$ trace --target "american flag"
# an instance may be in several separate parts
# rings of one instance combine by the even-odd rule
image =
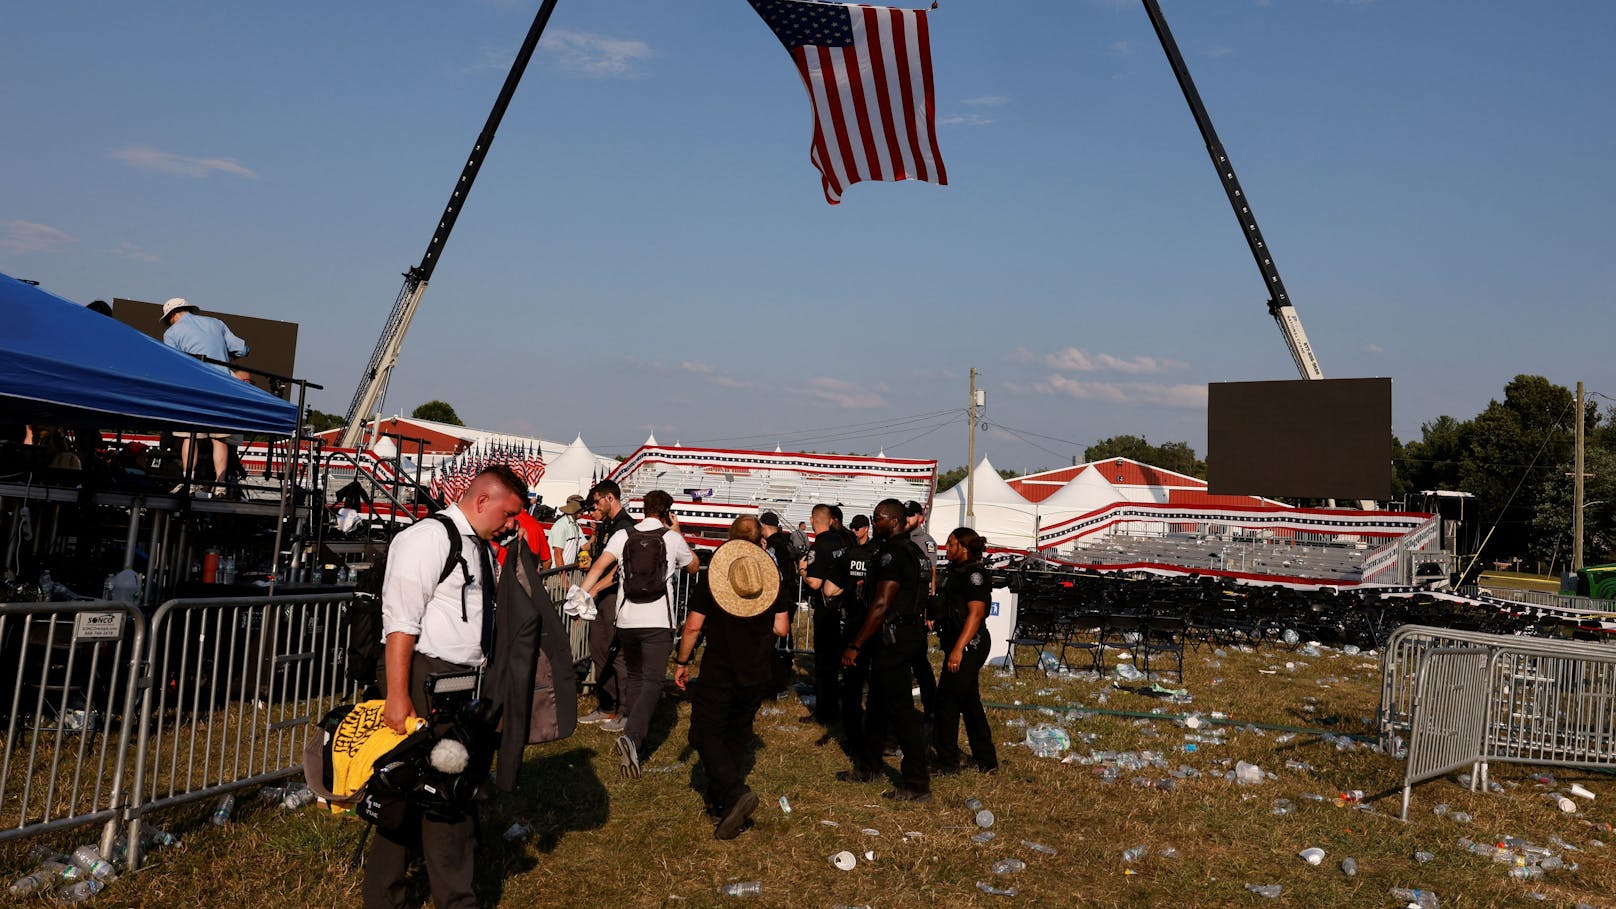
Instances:
[[[815,127],[810,159],[821,173],[827,201],[834,206],[849,185],[866,180],[918,180],[947,185],[946,172],[937,146],[927,12],[811,0],[749,0],[781,41],[796,63],[814,106]]]

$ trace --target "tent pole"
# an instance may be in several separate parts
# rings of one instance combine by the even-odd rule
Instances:
[[[138,543],[138,538],[140,526],[140,515],[144,502],[143,497],[137,496],[130,502],[130,517],[126,539],[126,544],[122,569],[132,570],[134,563],[134,556]]]

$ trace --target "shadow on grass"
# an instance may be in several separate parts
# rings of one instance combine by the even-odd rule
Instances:
[[[523,765],[516,809],[531,813],[535,847],[542,853],[551,853],[569,832],[599,829],[607,823],[610,813],[608,792],[595,771],[596,750],[585,745],[570,750],[528,759]],[[521,842],[509,843],[501,837],[491,850],[521,855],[525,849]]]

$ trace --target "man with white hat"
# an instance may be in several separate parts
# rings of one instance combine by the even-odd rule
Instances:
[[[715,824],[714,838],[725,840],[739,836],[760,800],[746,784],[744,764],[753,736],[753,722],[758,709],[771,690],[771,658],[775,640],[789,634],[789,608],[776,602],[780,577],[769,554],[760,546],[761,534],[757,517],[741,516],[732,523],[728,541],[716,550],[708,569],[691,597],[688,615],[676,653],[675,685],[688,693],[692,708],[688,741],[699,756],[708,779],[707,816]],[[691,682],[690,667],[697,641],[705,631],[706,643],[699,676]]]
[[[163,337],[164,344],[190,355],[227,363],[232,359],[246,356],[250,350],[245,341],[233,334],[221,319],[199,314],[198,308],[183,298],[176,297],[164,302],[162,309],[162,321],[166,328]],[[175,432],[181,442],[181,467],[184,475],[190,477],[194,471],[192,437],[211,439],[215,482],[221,484],[225,481],[228,468],[229,454],[225,440],[229,438],[229,434]],[[215,366],[227,374],[232,374],[228,366]]]

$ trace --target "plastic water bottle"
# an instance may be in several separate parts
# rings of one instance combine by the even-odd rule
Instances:
[[[984,808],[984,804],[978,799],[974,797],[968,797],[963,803],[965,808],[973,813],[980,811]]]
[[[972,841],[978,844],[985,844],[996,838],[996,832],[989,830],[984,830],[971,837]]]
[[[228,825],[231,821],[236,799],[232,793],[222,796],[210,818],[213,824],[220,827]]]
[[[1144,859],[1149,853],[1149,846],[1140,844],[1130,847],[1122,852],[1122,861],[1126,864],[1134,864]]]
[[[1439,909],[1439,899],[1433,892],[1421,889],[1399,888],[1392,888],[1390,894],[1393,898],[1417,905],[1422,909]]]
[[[75,903],[83,901],[102,891],[105,887],[105,882],[93,878],[78,882],[62,888],[56,892],[56,897],[60,902],[69,903]]]
[[[1026,866],[1024,862],[1015,858],[1006,858],[998,861],[993,864],[992,869],[993,873],[1000,875],[1004,875],[1016,873],[1024,870]]]
[[[976,884],[977,889],[983,893],[989,895],[996,895],[1010,897],[1016,896],[1017,892],[1016,888],[1012,887],[1004,888],[998,888],[984,881],[978,881]]]
[[[1340,864],[1341,870],[1345,876],[1354,877],[1358,874],[1358,865],[1355,859],[1351,857],[1346,857]]]
[[[760,894],[762,890],[761,882],[756,880],[728,884],[719,889],[720,894],[728,896],[755,896]]]
[[[1284,889],[1280,884],[1268,884],[1264,885],[1250,884],[1246,884],[1244,888],[1260,896],[1271,899],[1279,897]]]
[[[92,878],[100,880],[108,880],[115,876],[115,870],[112,865],[104,860],[99,851],[94,845],[87,844],[76,849],[71,857],[72,864],[84,871]]]
[[[9,894],[14,897],[25,897],[42,891],[49,886],[55,879],[55,875],[41,868],[14,881],[8,888]]]
[[[1049,856],[1053,856],[1057,854],[1057,850],[1049,846],[1038,843],[1032,841],[1022,840],[1021,844],[1025,847],[1035,852]]]
[[[975,822],[979,827],[984,828],[990,827],[994,824],[996,819],[994,814],[991,810],[983,809],[976,812],[975,817]]]
[[[290,810],[298,809],[314,801],[315,795],[307,785],[287,792],[282,801],[283,807]]]

